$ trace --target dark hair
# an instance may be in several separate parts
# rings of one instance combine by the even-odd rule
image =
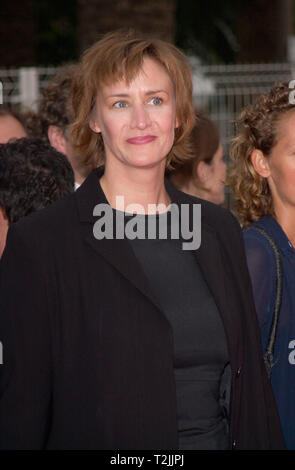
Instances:
[[[13,223],[32,212],[38,210],[47,206],[58,199],[74,191],[74,176],[73,171],[65,156],[57,151],[48,144],[43,142],[39,139],[23,138],[4,144],[0,144],[0,207],[4,212],[10,224]]]
[[[174,169],[166,174],[176,187],[181,188],[191,180],[194,182],[195,186],[201,188],[201,184],[198,178],[197,171],[198,164],[203,161],[209,165],[218,149],[220,142],[220,135],[217,126],[206,116],[197,112],[196,115],[196,123],[190,135],[191,151],[193,157],[179,164],[174,165]]]

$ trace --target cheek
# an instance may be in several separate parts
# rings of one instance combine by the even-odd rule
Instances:
[[[293,163],[292,159],[282,156],[274,165],[272,161],[271,174],[271,178],[269,182],[273,196],[274,198],[277,194],[281,200],[294,201],[295,197],[295,160]]]
[[[226,175],[226,167],[224,163],[220,162],[214,168],[214,179],[217,185],[223,185]]]
[[[176,125],[176,116],[174,108],[170,107],[172,108],[166,109],[168,108],[161,110],[155,110],[153,114],[150,116],[152,121],[153,121],[164,131],[168,133],[175,129]]]
[[[290,176],[293,180],[294,182],[295,174],[295,168],[294,164],[293,167],[287,162],[282,159],[279,164],[273,165],[273,167],[271,170],[271,174],[274,181],[276,183],[282,186],[286,184],[290,181]]]
[[[104,141],[108,141],[113,140],[119,135],[120,131],[120,127],[122,127],[118,119],[106,119],[106,118],[101,121],[101,131]]]
[[[66,144],[66,155],[70,157],[75,157],[76,155],[75,149],[74,148],[71,143],[67,141]]]
[[[167,129],[165,141],[167,146],[169,147],[169,151],[170,150],[174,143],[175,139],[175,130],[174,126],[171,126]]]
[[[166,129],[167,138],[172,146],[175,139],[175,119],[174,115],[171,115],[169,120],[167,120],[167,124]]]
[[[279,176],[278,181],[279,186],[284,190],[285,187],[291,194],[293,193],[295,197],[295,165],[290,166],[289,164],[288,167],[283,169],[285,171],[281,171],[278,176]]]
[[[227,167],[225,163],[223,161],[221,165],[221,170],[220,175],[221,173],[221,179],[224,181],[226,177],[227,169]]]

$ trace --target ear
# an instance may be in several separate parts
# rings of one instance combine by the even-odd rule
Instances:
[[[257,149],[254,149],[251,155],[251,161],[253,166],[255,170],[260,176],[264,178],[268,178],[270,175],[270,170],[268,160],[264,155],[262,151]]]
[[[63,134],[63,132],[61,128],[57,126],[51,125],[50,125],[48,129],[48,138],[51,145],[58,151],[64,154],[66,154],[66,140]]]
[[[92,131],[96,133],[100,133],[101,131],[101,130],[96,121],[93,121],[92,118],[89,122],[89,126]]]
[[[94,108],[91,114],[89,121],[89,126],[92,131],[96,133],[100,133],[101,131],[101,129],[98,123],[97,117],[94,114],[95,108]]]
[[[200,182],[203,184],[207,182],[210,176],[210,172],[211,170],[210,165],[209,165],[203,161],[200,161],[197,166],[196,170],[197,172],[197,176]]]
[[[178,118],[176,114],[175,121],[175,126],[174,127],[175,129],[180,127],[181,123],[181,122]]]
[[[4,209],[3,210],[1,206],[0,208],[0,224],[1,226],[4,222],[5,224],[7,223],[8,225],[8,220],[5,212]]]

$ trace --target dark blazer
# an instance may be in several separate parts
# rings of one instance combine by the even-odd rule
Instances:
[[[176,398],[173,365],[173,346],[172,329],[154,298],[149,284],[127,240],[96,240],[93,235],[93,209],[96,204],[106,201],[98,180],[103,170],[95,170],[75,193],[47,208],[29,216],[10,228],[1,268],[0,312],[0,337],[3,347],[0,387],[0,447],[7,449],[178,449]],[[195,255],[221,314],[227,338],[232,372],[230,430],[232,446],[238,449],[262,449],[283,448],[280,426],[270,387],[264,370],[255,311],[239,225],[229,212],[205,201],[186,195],[167,183],[167,189],[173,203],[182,204],[200,203],[202,207],[202,242]]]

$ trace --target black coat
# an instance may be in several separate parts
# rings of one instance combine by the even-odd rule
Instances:
[[[177,449],[177,425],[176,396],[173,366],[173,344],[172,329],[153,297],[150,286],[127,240],[96,240],[93,235],[93,207],[106,199],[97,181],[103,170],[95,170],[74,194],[37,213],[31,215],[11,227],[1,267],[0,313],[0,339],[2,343],[4,363],[1,367],[0,434],[1,448],[110,449]],[[167,183],[167,189],[173,203],[182,204],[200,203],[202,207],[202,243],[195,255],[221,314],[228,343],[232,373],[230,432],[233,446],[239,449],[260,449],[283,448],[283,442],[277,413],[261,356],[259,333],[239,225],[229,211],[182,193]]]

